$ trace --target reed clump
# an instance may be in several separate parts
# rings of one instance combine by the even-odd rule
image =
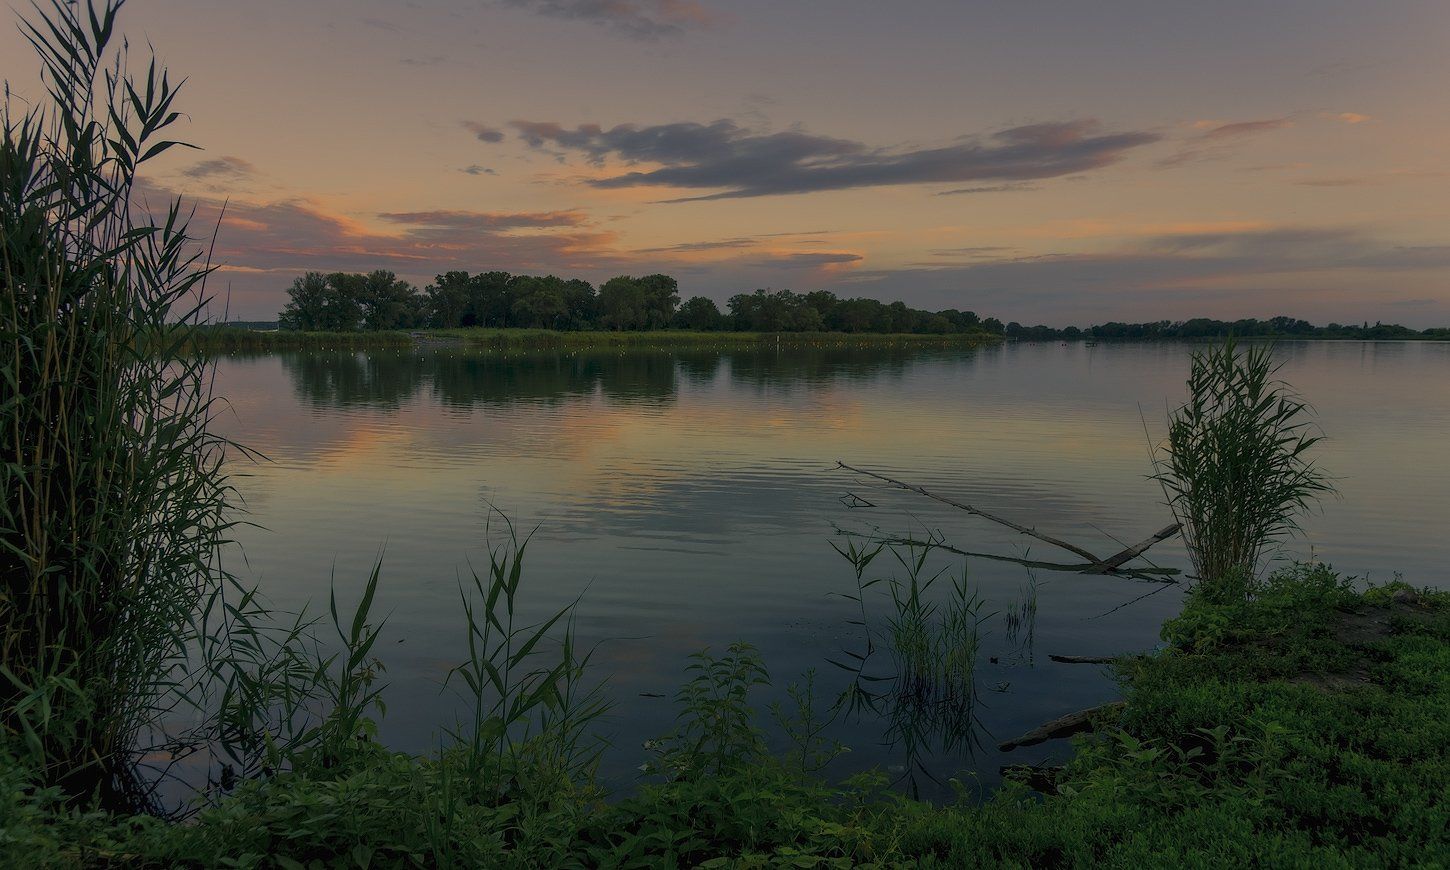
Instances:
[[[206,366],[181,350],[197,321],[207,268],[179,201],[151,214],[138,197],[138,174],[146,163],[179,144],[168,138],[178,89],[154,60],[137,70],[114,38],[119,1],[81,6],[57,0],[21,27],[41,60],[46,100],[24,103],[8,94],[0,118],[0,332],[5,396],[0,413],[0,663],[0,734],[17,742],[46,781],[115,806],[146,799],[131,772],[143,735],[162,713],[191,640],[190,617],[219,579],[212,559],[228,528],[222,442],[206,431],[213,407]]]
[[[1238,599],[1248,594],[1257,580],[1272,543],[1299,530],[1299,517],[1312,508],[1318,496],[1333,491],[1327,477],[1311,458],[1310,451],[1319,440],[1310,409],[1285,382],[1277,379],[1271,346],[1257,345],[1241,350],[1232,340],[1194,355],[1188,380],[1189,400],[1170,414],[1167,442],[1154,456],[1155,475],[1179,524],[1203,594]]]

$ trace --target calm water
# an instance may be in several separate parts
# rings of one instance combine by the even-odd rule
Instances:
[[[1149,471],[1144,421],[1157,437],[1168,405],[1181,399],[1190,346],[1041,343],[963,350],[800,349],[764,352],[641,352],[490,356],[433,348],[410,352],[284,354],[223,360],[217,386],[234,408],[225,432],[271,460],[235,468],[255,528],[241,530],[246,563],[234,563],[283,607],[324,601],[333,574],[348,603],[382,552],[389,701],[383,736],[396,747],[424,752],[459,709],[441,681],[464,654],[458,587],[460,573],[483,558],[490,505],[538,531],[527,562],[526,598],[539,615],[580,597],[579,630],[586,642],[602,641],[594,665],[617,704],[605,728],[614,740],[603,771],[612,784],[627,785],[646,756],[639,743],[669,730],[687,654],[744,639],[761,649],[775,682],[757,701],[783,699],[785,685],[815,667],[818,693],[828,700],[851,682],[831,662],[863,648],[850,566],[829,546],[846,531],[919,536],[936,531],[959,549],[1057,560],[1051,548],[910,493],[886,489],[832,468],[837,459],[909,480],[1107,555],[1170,521]],[[1316,407],[1328,437],[1318,454],[1340,490],[1289,549],[1377,579],[1444,585],[1450,575],[1450,445],[1450,344],[1305,343],[1282,345],[1283,373]],[[903,730],[900,710],[841,717],[831,731],[852,749],[836,772],[878,765],[934,794],[950,775],[996,782],[999,763],[1061,757],[1067,747],[1054,743],[1001,756],[994,744],[1060,714],[1112,698],[1116,688],[1098,667],[1051,664],[1047,653],[1102,654],[1152,648],[1162,621],[1181,606],[1179,587],[1039,570],[977,558],[966,569],[985,602],[972,734]],[[1160,566],[1186,566],[1176,539],[1150,552]],[[1036,618],[1008,625],[1036,582]],[[879,626],[889,607],[868,597],[868,620]],[[890,673],[890,659],[878,653],[870,670]],[[933,564],[961,569],[956,556]]]

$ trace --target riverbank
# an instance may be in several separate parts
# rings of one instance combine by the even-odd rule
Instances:
[[[671,330],[643,331],[563,331],[531,329],[466,328],[331,333],[327,332],[263,331],[221,326],[199,328],[191,344],[205,352],[230,352],[309,349],[335,350],[445,345],[497,350],[568,349],[734,348],[767,346],[872,347],[905,345],[922,346],[957,346],[999,342],[1003,337],[985,332],[942,334],[797,332],[774,333]]]
[[[809,724],[795,728],[799,751],[782,758],[766,755],[747,718],[731,716],[720,740],[652,758],[650,783],[626,799],[610,803],[587,775],[535,780],[522,774],[487,802],[467,800],[453,755],[422,760],[389,753],[364,739],[349,758],[251,781],[188,824],[57,811],[53,795],[27,790],[25,774],[11,766],[0,772],[0,862],[10,866],[172,865],[301,866],[349,857],[360,866],[860,866],[1429,866],[1450,859],[1450,593],[1417,591],[1402,583],[1361,591],[1323,566],[1302,566],[1276,574],[1250,602],[1223,606],[1194,601],[1162,630],[1168,650],[1114,664],[1125,683],[1125,704],[1104,713],[1064,767],[1026,772],[1041,794],[1016,781],[979,804],[967,779],[959,805],[931,806],[888,793],[879,775],[832,785],[809,771],[828,748],[812,741]],[[753,672],[736,660],[722,685],[728,691],[740,679],[742,701]],[[681,692],[687,714],[706,702]]]

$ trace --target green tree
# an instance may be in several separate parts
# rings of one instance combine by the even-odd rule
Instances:
[[[367,275],[363,281],[361,302],[363,311],[363,325],[365,329],[374,330],[409,329],[423,325],[425,300],[411,284],[398,279],[392,271],[376,270]]]
[[[599,325],[609,330],[629,330],[646,328],[648,317],[645,289],[638,280],[631,276],[617,276],[609,280],[600,288],[597,300]]]
[[[672,276],[656,273],[636,279],[643,292],[645,315],[645,324],[637,328],[650,329],[658,329],[666,327],[671,321],[679,304],[678,283]]]
[[[597,299],[593,285],[581,279],[572,279],[564,282],[563,292],[567,309],[566,325],[562,328],[581,330],[592,328],[596,319]]]
[[[502,328],[519,325],[514,320],[514,306],[519,294],[518,283],[525,280],[527,276],[515,276],[503,271],[490,271],[473,276],[467,288],[468,303],[461,317],[461,326],[481,326]]]
[[[327,302],[325,306],[322,329],[331,332],[348,332],[357,330],[362,323],[364,314],[363,300],[367,291],[367,277],[361,274],[336,272],[327,275]]]
[[[675,316],[674,323],[678,328],[701,331],[713,331],[723,328],[725,319],[714,301],[703,296],[696,296],[691,298],[680,307]]]
[[[513,282],[514,301],[512,305],[514,324],[518,326],[557,329],[566,324],[569,312],[566,291],[566,282],[554,275],[540,277],[534,276],[521,276]]]
[[[327,275],[315,272],[309,272],[295,280],[288,292],[290,300],[279,315],[280,328],[308,331],[344,332],[357,330],[363,318],[362,299],[367,277],[338,272]]]
[[[737,294],[727,302],[737,329],[749,331],[778,332],[794,328],[796,310],[800,304],[800,297],[788,290],[772,292],[759,288],[753,294]]]
[[[464,325],[464,316],[470,309],[470,280],[468,272],[452,271],[435,277],[435,282],[425,289],[431,325],[436,328],[454,328]]]
[[[287,330],[310,331],[320,331],[328,298],[327,278],[320,272],[308,272],[294,279],[292,286],[288,289],[289,301],[279,315],[279,328]]]

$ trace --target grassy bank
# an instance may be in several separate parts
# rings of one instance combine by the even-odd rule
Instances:
[[[466,328],[332,333],[287,331],[262,332],[230,327],[208,327],[196,332],[192,345],[207,352],[219,352],[311,349],[360,349],[386,347],[453,345],[481,349],[514,350],[537,349],[654,349],[687,348],[713,349],[767,346],[863,347],[909,345],[920,346],[959,346],[1000,341],[1002,337],[988,333],[928,334],[799,332],[774,333],[667,330],[645,331],[562,331],[535,329]]]
[[[824,748],[811,743],[808,717],[785,716],[801,751],[784,758],[766,756],[745,701],[765,673],[746,647],[719,659],[704,658],[679,697],[682,728],[654,746],[645,783],[635,795],[609,802],[589,777],[538,778],[548,764],[527,764],[485,801],[469,790],[458,753],[412,759],[359,739],[345,757],[251,781],[183,826],[155,819],[66,812],[49,793],[28,788],[25,771],[11,767],[0,776],[0,860],[10,866],[101,866],[110,862],[258,866],[1233,866],[1429,866],[1450,858],[1450,593],[1416,592],[1402,583],[1360,592],[1324,567],[1302,566],[1275,575],[1251,600],[1226,606],[1195,601],[1165,627],[1166,652],[1119,663],[1127,704],[1080,743],[1067,767],[1035,777],[1042,794],[1013,782],[982,804],[931,806],[886,793],[878,776],[834,784],[806,772]]]

